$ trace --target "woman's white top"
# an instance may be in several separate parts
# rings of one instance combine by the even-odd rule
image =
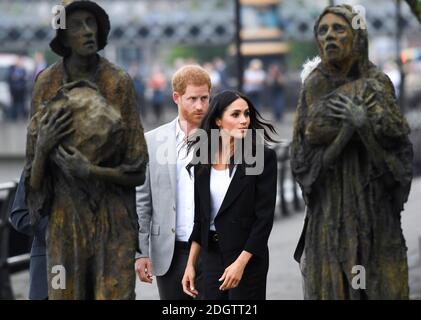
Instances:
[[[229,175],[229,168],[222,170],[217,170],[211,167],[210,180],[210,187],[211,209],[210,226],[210,230],[216,231],[214,223],[214,220],[218,213],[226,194],[232,179],[234,175],[236,170],[236,166],[235,166],[231,175]]]

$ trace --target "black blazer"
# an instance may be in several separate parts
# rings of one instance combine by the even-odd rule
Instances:
[[[25,188],[23,178],[22,176],[18,186],[9,220],[13,227],[18,231],[29,236],[33,235],[33,239],[31,251],[30,266],[30,278],[29,299],[34,300],[40,300],[47,299],[48,295],[47,269],[46,262],[46,247],[45,236],[48,223],[48,217],[44,216],[36,226],[31,226],[30,221],[29,212],[25,200]]]
[[[268,240],[273,224],[277,184],[277,160],[275,151],[265,147],[264,152],[264,165],[263,172],[259,175],[246,175],[246,169],[244,165],[238,165],[214,223],[219,236],[219,244],[223,255],[233,261],[244,249],[254,255],[264,257],[267,253]],[[194,225],[190,240],[198,242],[202,248],[207,249],[208,245],[210,222],[210,172],[209,168],[198,165],[195,168],[195,218]]]

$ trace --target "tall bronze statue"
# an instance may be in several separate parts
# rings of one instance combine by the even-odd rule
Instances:
[[[393,86],[388,77],[368,60],[367,30],[360,24],[350,5],[328,6],[315,22],[314,31],[321,59],[311,61],[303,71],[304,81],[297,110],[291,154],[291,161],[294,175],[301,187],[307,207],[304,229],[294,256],[301,264],[304,280],[304,295],[306,299],[408,299],[408,287],[407,249],[401,227],[401,212],[409,194],[412,177],[412,146],[408,139],[409,127],[397,104]]]
[[[50,44],[51,49],[64,59],[45,69],[37,78],[33,92],[30,123],[28,127],[25,182],[28,191],[27,200],[32,221],[36,222],[43,215],[49,215],[49,223],[47,231],[47,259],[49,287],[49,299],[134,299],[135,273],[133,267],[137,243],[138,227],[135,206],[135,186],[142,184],[145,178],[145,169],[148,158],[143,129],[137,110],[136,97],[131,78],[125,72],[97,54],[106,44],[110,26],[108,15],[100,6],[91,1],[68,1],[63,2],[66,10],[66,29],[58,29],[56,36]]]

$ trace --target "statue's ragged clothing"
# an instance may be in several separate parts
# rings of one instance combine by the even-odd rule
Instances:
[[[70,81],[62,61],[51,66],[40,74],[35,83],[32,101],[32,116],[27,135],[26,183],[28,192],[27,200],[32,221],[36,221],[43,215],[49,215],[49,224],[47,234],[49,295],[49,299],[133,299],[135,284],[134,260],[137,243],[138,226],[135,205],[135,188],[123,186],[92,178],[80,179],[76,177],[70,178],[61,171],[50,156],[46,166],[42,188],[38,191],[32,191],[29,185],[32,163],[34,158],[40,117],[49,109],[61,103],[73,104],[73,127],[76,131],[62,141],[63,146],[69,145],[77,148],[95,165],[108,168],[118,168],[122,173],[133,174],[144,173],[148,155],[143,130],[137,110],[137,102],[131,79],[126,73],[103,58],[99,57],[96,73],[87,85],[83,81],[69,86]],[[55,265],[64,266],[66,273],[65,289],[53,288],[55,274],[51,272]]]
[[[310,74],[304,83],[298,106],[292,148],[292,166],[294,174],[302,189],[307,205],[306,227],[304,233],[303,273],[305,286],[305,299],[408,299],[408,277],[406,247],[401,228],[400,213],[409,193],[412,175],[412,147],[408,139],[409,128],[397,105],[392,85],[389,79],[371,63],[364,77],[351,76],[340,78],[331,75],[322,62]],[[375,106],[368,110],[368,130],[373,131],[376,142],[381,145],[383,159],[386,165],[384,170],[380,171],[370,157],[369,147],[365,146],[356,131],[334,163],[329,167],[323,168],[323,155],[328,146],[333,142],[341,126],[340,121],[328,116],[327,100],[340,92],[353,98],[365,90],[365,96],[375,92]],[[353,270],[353,266],[363,266],[365,270],[365,290],[356,290],[352,288],[352,279],[360,273],[358,267]]]

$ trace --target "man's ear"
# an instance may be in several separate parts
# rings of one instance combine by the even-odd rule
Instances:
[[[180,95],[178,92],[174,91],[172,94],[173,101],[178,105],[180,101],[181,96]]]

